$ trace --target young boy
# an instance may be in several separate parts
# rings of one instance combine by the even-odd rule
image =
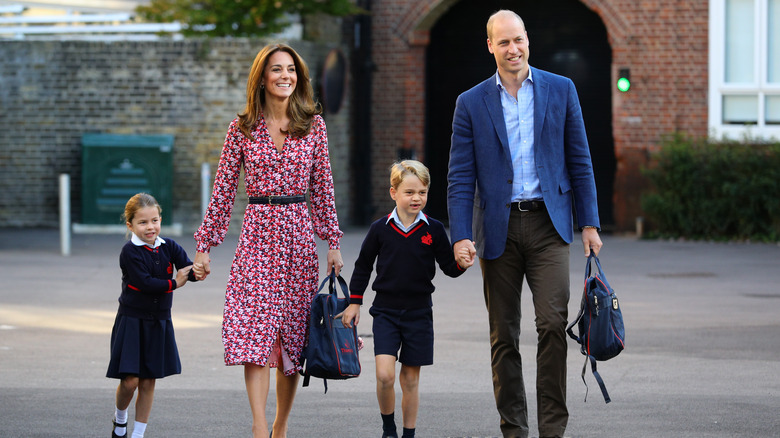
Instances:
[[[402,392],[403,438],[414,437],[419,401],[418,385],[421,366],[433,364],[433,328],[431,295],[434,291],[433,279],[436,271],[435,261],[445,274],[456,278],[474,263],[467,251],[457,256],[463,265],[456,263],[449,239],[442,223],[421,213],[426,204],[430,178],[428,169],[419,161],[407,160],[392,165],[390,196],[397,203],[393,212],[372,224],[363,242],[350,283],[350,304],[342,315],[342,322],[347,328],[359,323],[360,307],[376,260],[376,278],[372,286],[376,294],[369,312],[373,317],[373,328],[378,400],[383,423],[383,438],[398,438],[394,418],[395,396],[395,358],[402,363],[399,377]]]

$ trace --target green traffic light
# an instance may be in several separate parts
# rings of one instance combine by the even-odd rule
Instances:
[[[622,77],[618,79],[617,83],[617,87],[619,91],[623,92],[627,92],[630,88],[631,84],[629,79],[625,77]]]

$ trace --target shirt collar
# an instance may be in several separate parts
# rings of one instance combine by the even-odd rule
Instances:
[[[495,75],[496,79],[496,84],[499,89],[503,89],[504,87],[501,81],[501,79],[498,70],[497,70]],[[522,82],[529,81],[533,84],[532,71],[533,70],[529,65],[529,73],[527,78]]]
[[[133,233],[131,237],[131,241],[134,245],[139,246],[145,246],[143,245],[149,246],[152,248],[156,248],[160,245],[166,243],[164,239],[163,239],[159,236],[157,236],[155,240],[154,245],[149,245],[140,239],[137,235]]]
[[[407,228],[403,224],[399,217],[397,213],[397,207],[392,212],[388,217],[386,224],[390,222],[390,220],[394,220],[397,224],[403,228]],[[413,222],[410,227],[413,226],[421,220],[428,224],[429,224],[426,216],[422,212],[418,212],[417,216]]]

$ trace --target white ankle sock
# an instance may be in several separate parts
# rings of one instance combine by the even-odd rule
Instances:
[[[128,409],[122,410],[115,408],[115,422],[119,424],[126,424],[128,416]],[[127,431],[127,427],[116,427],[114,431],[119,437],[125,435]]]
[[[147,424],[148,423],[144,423],[136,421],[135,420],[132,437],[130,438],[143,438]]]

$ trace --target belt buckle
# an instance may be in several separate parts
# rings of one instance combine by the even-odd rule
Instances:
[[[532,211],[529,209],[523,209],[522,204],[525,203],[531,203],[534,201],[519,201],[517,205],[518,205],[518,210],[522,212],[527,212]]]
[[[268,204],[271,205],[283,205],[281,204],[275,204],[273,200],[279,196],[270,195],[272,196],[268,196]]]

